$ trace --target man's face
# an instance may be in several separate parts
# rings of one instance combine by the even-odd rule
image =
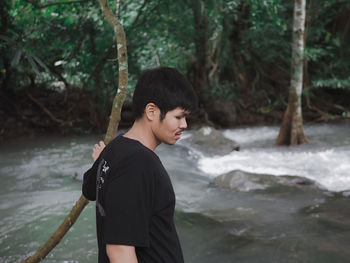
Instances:
[[[160,112],[158,109],[159,116],[155,120],[152,126],[152,130],[154,135],[158,141],[168,144],[175,144],[178,139],[180,139],[183,130],[187,128],[186,116],[190,113],[182,108],[178,107],[173,110],[167,112],[163,120],[160,120]]]

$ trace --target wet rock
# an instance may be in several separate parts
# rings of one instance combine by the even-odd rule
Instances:
[[[322,202],[317,203],[313,205],[305,207],[300,210],[300,213],[308,215],[310,220],[314,223],[317,222],[319,225],[328,229],[333,229],[341,231],[350,231],[350,196],[348,196],[348,192],[343,192],[341,193],[334,193],[330,196],[326,197]]]
[[[216,177],[211,183],[212,187],[213,186],[229,189],[235,192],[247,192],[251,191],[264,190],[267,192],[298,191],[296,190],[307,191],[320,191],[323,189],[314,181],[306,178],[295,176],[276,176],[265,174],[258,174],[250,173],[238,170],[236,170]]]
[[[203,152],[215,155],[225,155],[233,151],[237,151],[240,149],[240,145],[238,143],[223,136],[221,132],[214,129],[210,127],[203,127],[197,131],[190,137],[184,140],[195,148]]]

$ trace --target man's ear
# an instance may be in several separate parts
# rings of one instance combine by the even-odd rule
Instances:
[[[153,103],[148,103],[145,108],[145,114],[148,120],[152,121],[153,120],[156,118],[159,118],[159,113],[160,111],[158,107]]]

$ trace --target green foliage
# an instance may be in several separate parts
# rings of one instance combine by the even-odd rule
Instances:
[[[272,101],[271,99],[267,98],[267,104],[257,109],[257,112],[263,114],[267,114],[269,113],[280,106],[281,105],[284,98],[283,97],[281,98],[277,98],[276,100]]]
[[[204,95],[206,99],[210,99],[223,98],[230,100],[232,100],[238,95],[237,88],[232,82],[224,81],[226,82],[217,83],[213,83],[212,87],[208,88],[204,90]]]
[[[350,1],[334,0],[324,2],[320,1],[312,2],[312,6],[309,8],[310,12],[309,14],[311,23],[307,33],[306,54],[306,58],[309,62],[309,72],[312,86],[316,88],[350,88],[349,76],[350,74],[350,51],[349,47],[350,41],[349,35],[350,31],[347,25],[350,21],[349,15],[350,9]]]
[[[6,77],[10,80],[6,85],[11,89],[28,85],[44,85],[54,87],[53,83],[58,81],[67,83],[69,88],[83,89],[92,93],[100,106],[107,109],[116,91],[118,72],[116,60],[117,56],[116,51],[102,63],[102,68],[87,82],[90,75],[105,56],[114,43],[114,34],[102,15],[97,1],[92,0],[71,4],[54,5],[44,8],[39,8],[32,2],[43,4],[49,1],[23,0],[3,0],[2,17],[6,17],[7,27],[0,35],[1,65],[0,84],[4,85]],[[209,98],[222,97],[231,99],[253,93],[257,90],[271,98],[267,108],[275,107],[275,101],[286,93],[289,81],[291,31],[293,15],[293,1],[283,0],[268,0],[264,1],[248,0],[221,0],[217,1],[200,0],[200,12],[208,14],[208,61],[211,85],[203,89],[204,93],[199,95]],[[172,0],[168,1],[150,0],[135,1],[124,0],[120,2],[119,18],[123,25],[127,36],[130,78],[127,96],[130,100],[139,73],[146,68],[158,66],[173,66],[189,76],[196,60],[194,36],[199,29],[195,27],[193,14],[190,4],[192,0]],[[350,2],[342,0],[308,0],[307,13],[307,34],[305,55],[308,65],[309,84],[314,87],[350,88],[350,74],[349,23]],[[245,79],[250,93],[242,92],[242,79]],[[110,0],[111,5],[115,10],[115,1]]]

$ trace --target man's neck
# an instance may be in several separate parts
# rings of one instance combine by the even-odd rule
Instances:
[[[138,141],[146,147],[154,151],[157,146],[161,143],[154,135],[150,126],[149,123],[144,123],[147,121],[143,119],[139,119],[141,120],[136,120],[130,130],[126,132],[123,136],[128,138],[133,139]]]

